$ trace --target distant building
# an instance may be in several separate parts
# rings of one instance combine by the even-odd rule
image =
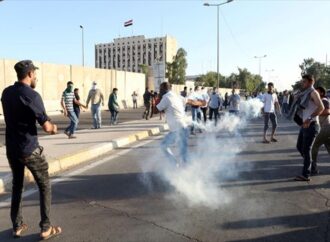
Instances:
[[[175,38],[168,36],[157,38],[146,39],[143,35],[139,36],[135,36],[122,38],[115,38],[113,43],[99,44],[95,45],[95,68],[123,70],[133,72],[142,72],[141,64],[151,67],[158,63],[172,62],[177,50],[177,42]]]

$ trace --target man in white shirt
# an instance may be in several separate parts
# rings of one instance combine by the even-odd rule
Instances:
[[[203,114],[204,123],[206,123],[207,119],[207,111],[208,107],[207,105],[210,99],[210,97],[205,88],[206,87],[202,87],[202,92],[201,94],[202,100],[206,102],[206,105],[201,107],[201,110]]]
[[[188,125],[186,121],[185,109],[185,105],[187,104],[200,107],[206,104],[204,101],[198,101],[184,98],[178,95],[171,91],[171,84],[167,82],[163,82],[160,86],[160,95],[161,99],[160,103],[156,106],[159,111],[165,111],[167,121],[170,131],[165,137],[161,144],[161,147],[164,153],[173,163],[178,165],[178,161],[173,154],[169,146],[177,143],[180,151],[180,156],[183,162],[187,162],[188,158],[188,140],[189,134]]]
[[[237,115],[239,114],[240,98],[240,97],[236,92],[236,88],[235,85],[232,91],[232,95],[229,98],[229,113]]]
[[[196,123],[199,123],[201,120],[202,112],[201,110],[201,106],[195,105],[191,105],[192,122],[191,133],[192,135],[196,135],[195,130]],[[203,99],[203,98],[200,92],[200,88],[199,86],[195,86],[194,92],[189,95],[189,100],[198,101],[202,101]],[[201,129],[198,130],[201,132]]]
[[[277,139],[275,138],[275,134],[277,126],[277,120],[276,111],[280,112],[280,107],[277,95],[274,92],[274,85],[271,81],[269,84],[268,82],[268,92],[263,95],[263,99],[262,100],[264,104],[264,130],[263,143],[277,142]],[[267,131],[269,127],[269,120],[271,120],[272,125],[272,129],[271,138],[269,141],[267,138]]]

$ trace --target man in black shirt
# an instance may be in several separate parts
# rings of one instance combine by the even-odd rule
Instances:
[[[22,233],[27,229],[27,225],[23,221],[21,205],[24,180],[24,170],[26,166],[31,172],[38,186],[40,193],[40,209],[41,217],[40,226],[41,230],[40,237],[43,239],[47,239],[61,233],[61,228],[57,226],[52,226],[50,222],[51,192],[51,187],[49,179],[48,164],[43,153],[43,147],[40,146],[38,140],[36,122],[40,124],[45,132],[52,134],[57,134],[57,126],[51,123],[49,118],[46,113],[41,96],[33,89],[36,87],[37,82],[35,70],[39,69],[29,60],[17,62],[14,67],[19,81],[4,90],[1,98],[4,114],[6,126],[6,146],[7,156],[12,172],[13,179],[11,209],[11,218],[13,226],[13,237],[21,237]]]

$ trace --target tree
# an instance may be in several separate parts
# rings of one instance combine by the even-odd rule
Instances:
[[[186,73],[187,65],[187,61],[186,56],[187,58],[187,52],[182,48],[180,48],[177,52],[172,63],[167,63],[166,66],[166,76],[168,79],[170,83],[177,84],[184,84],[185,82]]]
[[[302,75],[307,74],[313,75],[315,79],[315,86],[322,86],[326,88],[330,88],[330,67],[329,67],[322,63],[316,61],[312,58],[307,58],[309,59],[304,59],[302,64],[299,65],[301,72]],[[292,87],[294,88],[292,89],[300,89],[301,87],[301,81],[297,81]]]

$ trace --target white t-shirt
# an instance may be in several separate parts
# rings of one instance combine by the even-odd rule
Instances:
[[[181,128],[186,128],[187,126],[185,113],[185,109],[186,99],[176,94],[171,91],[170,91],[164,95],[161,100],[159,104],[157,105],[157,109],[160,111],[165,111],[167,122],[169,126],[170,131],[176,131],[180,129]]]
[[[204,106],[202,106],[202,108],[206,108],[208,105],[208,101],[209,103],[210,98],[209,94],[206,92],[202,93],[201,97],[202,95],[202,100],[206,102],[206,105]]]
[[[263,97],[263,100],[262,100],[264,104],[264,112],[267,113],[274,113],[275,111],[275,103],[278,102],[278,98],[276,94],[274,92],[273,94],[265,93]]]

